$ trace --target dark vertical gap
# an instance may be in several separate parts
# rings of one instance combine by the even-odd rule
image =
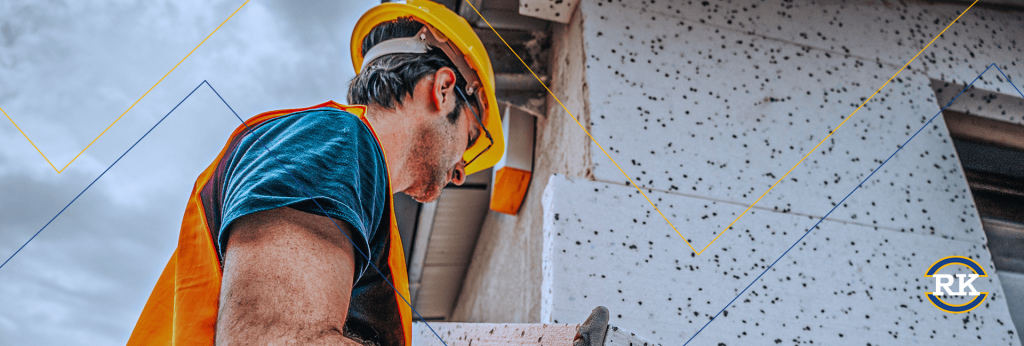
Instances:
[[[422,204],[414,200],[409,196],[400,192],[394,195],[394,209],[397,223],[402,241],[403,249],[405,254],[406,264],[410,263],[412,251],[418,223],[420,209]]]
[[[944,109],[943,113],[957,157],[963,168],[987,241],[987,246],[997,273],[1005,280],[1000,280],[1008,307],[1018,334],[1024,332],[1024,282],[1024,276],[1024,147],[1020,138],[1024,138],[1024,126],[949,109]],[[937,95],[942,94],[943,88],[955,88],[962,91],[966,86],[932,79],[932,87]],[[945,107],[949,100],[938,100],[940,107]],[[1020,98],[1001,94],[1000,98]],[[959,101],[954,99],[951,108],[963,108],[954,106]]]

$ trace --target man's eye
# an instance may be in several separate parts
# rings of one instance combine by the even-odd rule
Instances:
[[[475,134],[471,134],[468,139],[466,150],[469,150],[472,146],[477,140],[480,137],[481,133],[478,129]]]

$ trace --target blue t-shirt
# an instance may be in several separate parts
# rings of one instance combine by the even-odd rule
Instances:
[[[333,108],[326,107],[286,114],[258,124],[236,142],[233,151],[225,154],[226,164],[222,177],[221,220],[217,241],[222,260],[231,223],[238,218],[248,214],[287,206],[304,212],[331,217],[343,221],[352,227],[356,266],[354,282],[358,282],[369,266],[364,254],[373,258],[388,235],[390,224],[382,224],[388,207],[388,177],[382,150],[366,125],[356,115]]]
[[[392,244],[390,194],[384,154],[370,129],[359,117],[336,108],[337,104],[329,102],[311,109],[279,111],[270,114],[281,114],[260,122],[250,121],[251,125],[230,139],[207,181],[198,191],[206,225],[214,239],[218,257],[223,262],[232,222],[251,213],[283,207],[334,218],[350,227],[355,251],[355,274],[344,332],[383,346],[406,346],[404,331],[411,317],[402,315],[401,304],[405,304],[407,297],[399,298],[391,283],[397,280],[396,275],[404,276],[406,268],[392,268],[390,255],[404,256],[399,243]]]

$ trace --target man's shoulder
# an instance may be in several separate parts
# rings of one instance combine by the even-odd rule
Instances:
[[[366,125],[359,116],[347,110],[330,107],[319,107],[294,110],[285,110],[263,120],[256,127],[263,129],[252,129],[260,136],[288,136],[299,134],[306,139],[333,141],[348,138],[362,142],[376,144],[376,140],[372,132]]]
[[[352,160],[363,163],[356,166],[362,169],[384,169],[384,152],[372,129],[357,115],[349,111],[332,107],[320,107],[299,110],[284,115],[273,121],[280,121],[279,125],[272,125],[275,129],[268,130],[266,134],[280,138],[287,137],[294,141],[292,150],[302,151],[296,156],[305,157],[323,155],[333,156],[327,160],[343,166],[345,161]],[[372,165],[365,164],[373,161]]]
[[[251,118],[246,122],[259,122],[265,120],[271,119],[285,115],[300,113],[306,113],[317,110],[330,112],[331,111],[342,112],[350,114],[358,117],[366,113],[366,106],[360,105],[345,105],[339,104],[333,101],[328,101],[326,102],[312,106],[300,108],[290,108],[267,111],[261,113]]]
[[[309,123],[334,124],[338,126],[349,128],[364,128],[365,126],[359,116],[346,110],[330,107],[320,107],[318,108],[311,108],[298,110],[286,113],[273,120],[284,119],[290,119],[298,123]]]
[[[252,160],[258,160],[270,154],[283,158],[287,158],[295,164],[330,165],[337,169],[351,166],[347,163],[361,162],[353,166],[363,169],[377,169],[384,164],[383,151],[371,129],[364,123],[362,118],[352,112],[334,107],[321,105],[317,107],[266,112],[247,121],[243,136],[233,150],[235,158],[243,161],[245,156]]]

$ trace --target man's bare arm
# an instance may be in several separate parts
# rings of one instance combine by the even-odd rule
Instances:
[[[343,336],[354,276],[354,251],[352,245],[338,230],[335,223],[351,237],[350,226],[343,222],[285,207],[251,214],[239,219],[232,224],[225,256],[216,333],[216,345],[361,345]]]

